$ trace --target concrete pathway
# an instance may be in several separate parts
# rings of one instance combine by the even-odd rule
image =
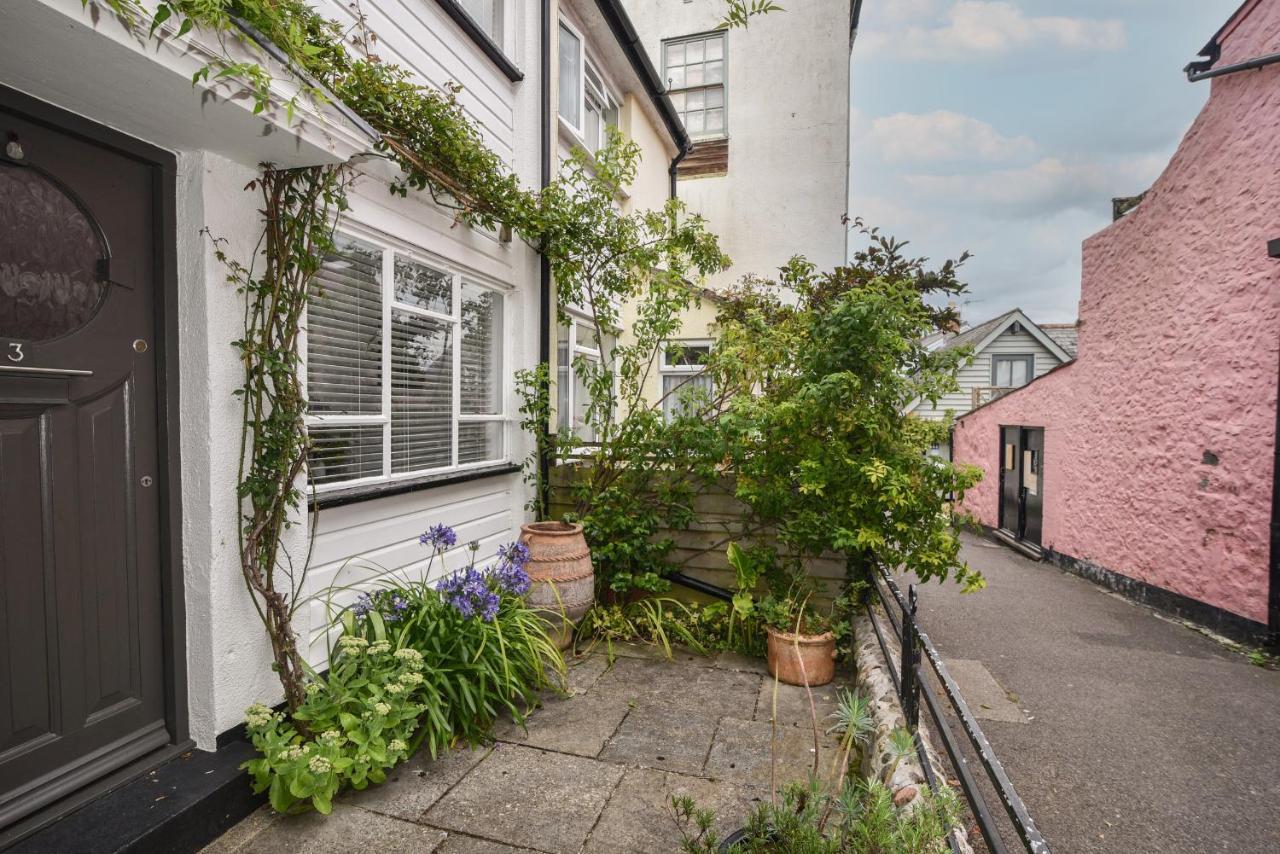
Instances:
[[[396,769],[384,785],[342,795],[331,816],[280,817],[263,808],[204,850],[210,854],[322,852],[437,852],[441,854],[519,852],[570,854],[583,852],[662,852],[678,850],[679,836],[668,805],[671,794],[689,794],[703,807],[716,808],[721,836],[739,828],[754,805],[770,795],[773,684],[758,661],[725,654],[713,659],[678,651],[674,662],[660,658],[651,647],[625,647],[612,667],[597,653],[570,667],[570,698],[551,698],[529,719],[527,731],[508,723],[498,727],[493,747],[453,752],[433,762],[423,753]],[[778,686],[778,780],[804,779],[812,768],[814,749],[808,702],[802,689]],[[835,685],[815,690],[820,728],[834,707]],[[823,736],[819,747],[823,771],[831,767],[833,743]]]
[[[919,619],[944,658],[953,661],[954,676],[1054,852],[1235,852],[1280,852],[1280,673],[1259,668],[1215,641],[1049,565],[1034,562],[988,540],[966,536],[963,555],[987,578],[987,590],[962,596],[954,584],[919,586]]]

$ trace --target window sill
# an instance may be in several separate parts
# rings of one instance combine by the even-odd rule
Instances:
[[[308,499],[309,509],[322,510],[370,500],[416,492],[493,477],[504,476],[520,472],[522,467],[508,461],[475,469],[448,472],[409,479],[366,485],[314,494]]]
[[[500,47],[455,0],[435,0],[442,9],[471,39],[512,83],[524,80],[524,74],[506,55]]]

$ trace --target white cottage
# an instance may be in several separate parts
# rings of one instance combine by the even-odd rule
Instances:
[[[927,420],[941,420],[950,415],[958,417],[1074,359],[1076,354],[1076,324],[1035,324],[1018,308],[964,329],[954,334],[936,333],[927,343],[932,350],[957,350],[969,347],[970,353],[958,372],[959,389],[934,401],[920,399],[913,401],[907,408],[908,413]],[[949,449],[940,445],[933,451],[949,458]]]
[[[243,333],[243,307],[209,238],[218,237],[231,257],[248,262],[262,230],[258,195],[245,189],[264,163],[294,167],[354,161],[360,170],[308,315],[306,349],[315,492],[286,544],[296,567],[311,559],[303,597],[394,569],[414,573],[423,563],[417,535],[439,521],[487,551],[516,536],[529,495],[517,468],[531,444],[518,428],[512,372],[549,359],[549,285],[536,251],[519,240],[457,224],[426,196],[393,197],[387,161],[370,156],[377,134],[342,103],[303,103],[292,118],[282,109],[258,113],[235,77],[192,82],[194,73],[222,53],[267,67],[280,102],[302,85],[276,49],[249,30],[228,38],[165,22],[154,40],[132,31],[100,3],[77,0],[10,0],[0,24],[0,503],[0,847],[16,842],[27,850],[77,850],[90,831],[104,851],[139,843],[151,850],[192,850],[249,809],[241,721],[246,705],[280,699],[268,642],[241,577],[237,549],[241,369],[231,343]],[[384,59],[402,65],[423,85],[461,84],[460,102],[494,152],[531,188],[548,179],[563,141],[589,144],[590,120],[565,128],[552,111],[556,71],[562,88],[570,79],[553,34],[563,25],[580,40],[575,65],[579,117],[621,124],[654,160],[630,191],[633,198],[664,199],[669,162],[686,144],[654,73],[627,35],[631,25],[615,0],[518,3],[513,0],[366,0],[361,6]],[[314,666],[325,665],[326,608],[317,598],[298,610],[294,625]],[[315,0],[320,11],[349,26],[353,7],[341,0]]]

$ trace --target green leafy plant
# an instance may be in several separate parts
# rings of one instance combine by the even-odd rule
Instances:
[[[424,663],[421,654],[411,649],[394,649],[385,641],[371,643],[360,637],[344,637],[326,677],[306,683],[304,700],[290,717],[257,704],[246,711],[246,727],[251,740],[261,755],[244,763],[256,792],[268,791],[271,805],[278,812],[295,812],[309,807],[325,814],[331,811],[333,798],[344,785],[359,789],[384,781],[386,770],[409,756],[416,744],[415,734],[427,692],[423,673]]]
[[[564,168],[562,180],[540,193],[544,232],[543,250],[551,264],[556,287],[557,320],[564,328],[575,324],[586,345],[600,354],[599,359],[562,352],[558,382],[566,382],[569,367],[582,397],[577,412],[559,411],[557,433],[545,436],[526,461],[526,477],[536,482],[552,456],[571,471],[557,499],[565,519],[581,523],[597,566],[597,584],[601,592],[666,591],[666,561],[673,544],[661,531],[686,527],[693,518],[692,498],[717,477],[716,462],[724,456],[719,427],[712,419],[699,417],[697,407],[668,422],[661,402],[646,399],[647,380],[657,372],[661,350],[679,331],[684,313],[701,301],[700,281],[729,263],[700,217],[689,214],[681,201],[672,198],[659,210],[626,214],[617,209],[617,191],[634,180],[640,149],[611,130],[609,144],[592,155],[579,148]],[[525,423],[539,428],[549,415],[549,379],[535,371],[517,376]],[[541,516],[551,510],[540,491],[531,506]],[[568,314],[569,305],[585,309],[585,321]],[[623,329],[623,307],[628,307],[630,320]]]
[[[667,597],[652,597],[625,604],[597,604],[590,609],[579,624],[575,638],[575,652],[586,655],[601,643],[605,644],[607,657],[611,664],[615,659],[614,643],[642,643],[660,646],[667,658],[671,658],[673,642],[682,644],[702,654],[709,652],[691,627],[696,609],[685,603]]]
[[[838,854],[842,852],[876,852],[880,854],[938,854],[948,850],[947,835],[959,812],[955,796],[948,788],[932,792],[924,786],[915,808],[908,812],[895,809],[892,794],[881,782],[849,779],[833,796],[816,783],[792,783],[785,787],[779,804],[761,803],[751,812],[745,830],[745,838],[728,849],[741,854],[771,854],[782,851],[798,854]],[[690,797],[673,796],[670,811],[682,836],[681,851],[691,854],[716,854],[722,843],[714,828],[715,812],[698,807]]]
[[[870,247],[855,255],[852,265],[822,274],[801,258],[792,259],[775,282],[747,280],[720,305],[716,357],[709,366],[718,387],[736,389],[723,420],[737,426],[726,468],[736,474],[736,494],[758,520],[777,533],[778,549],[792,564],[830,552],[845,553],[853,563],[868,566],[875,560],[916,573],[921,580],[955,578],[971,590],[982,585],[981,576],[962,562],[946,496],[959,496],[979,479],[977,471],[930,458],[925,452],[945,428],[903,414],[913,399],[935,398],[954,388],[961,354],[931,351],[922,343],[926,334],[955,318],[930,307],[921,295],[962,291],[952,262],[930,271],[923,261],[902,258],[900,243],[875,235]]]

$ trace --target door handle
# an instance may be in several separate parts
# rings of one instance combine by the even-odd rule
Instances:
[[[93,370],[36,367],[32,366],[20,366],[0,365],[0,372],[38,376],[82,377],[93,376]]]

